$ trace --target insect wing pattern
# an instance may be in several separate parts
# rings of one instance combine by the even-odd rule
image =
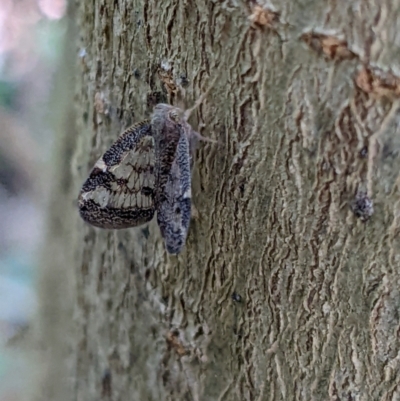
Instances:
[[[185,244],[189,228],[191,215],[191,175],[190,164],[189,143],[188,136],[182,131],[179,140],[175,158],[171,167],[162,197],[157,206],[157,221],[168,252],[172,254],[176,254],[180,253]]]
[[[146,121],[127,129],[97,162],[91,172],[89,177],[84,183],[78,198],[78,203],[81,217],[87,222],[96,227],[111,229],[118,229],[136,226],[148,222],[153,218],[155,211],[156,180],[155,175],[155,150],[150,121]]]

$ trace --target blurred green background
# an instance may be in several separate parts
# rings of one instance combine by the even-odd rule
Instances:
[[[48,199],[49,166],[52,159],[56,133],[52,119],[51,98],[55,75],[63,50],[64,36],[66,32],[66,0],[0,0],[0,7],[0,401],[15,401],[25,399],[27,384],[30,380],[32,367],[28,362],[27,352],[15,345],[15,339],[28,329],[37,310],[36,282],[38,269],[38,253],[45,234],[45,212]]]

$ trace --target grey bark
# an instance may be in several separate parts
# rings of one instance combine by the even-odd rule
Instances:
[[[387,1],[276,1],[273,18],[264,26],[251,2],[222,1],[79,1],[78,24],[76,114],[76,139],[72,161],[65,156],[58,174],[72,180],[70,185],[55,187],[64,198],[53,206],[51,227],[59,227],[61,242],[48,250],[56,257],[44,266],[44,299],[49,299],[55,274],[69,274],[68,282],[75,283],[75,293],[64,300],[73,307],[60,309],[60,302],[48,303],[42,314],[58,317],[55,323],[42,319],[49,356],[42,385],[50,394],[59,394],[58,376],[68,389],[62,398],[79,400],[399,400],[400,396],[399,193],[399,152],[398,105],[399,3]],[[72,207],[62,214],[63,205],[72,204],[89,169],[125,127],[150,115],[154,99],[178,103],[173,86],[188,81],[183,102],[189,108],[216,76],[211,92],[190,123],[219,144],[202,143],[198,149],[193,177],[193,199],[198,213],[192,221],[185,250],[177,257],[167,255],[155,221],[148,226],[115,232],[86,227]],[[366,198],[373,200],[374,212],[370,218],[358,218],[350,206]],[[65,360],[58,355],[66,339],[61,326],[68,334],[67,370],[56,374],[54,369]],[[72,258],[60,258],[66,247]],[[364,66],[368,79],[358,74]]]

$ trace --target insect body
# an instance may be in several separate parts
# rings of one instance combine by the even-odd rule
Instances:
[[[117,229],[138,226],[151,220],[157,210],[157,221],[169,253],[178,254],[183,249],[189,229],[191,210],[191,154],[192,144],[196,138],[203,138],[195,132],[187,121],[187,117],[181,109],[165,104],[159,104],[155,107],[151,120],[140,123],[126,130],[96,163],[80,192],[78,202],[81,217],[90,224],[100,228]]]
[[[189,138],[191,127],[185,121],[177,126],[180,133],[174,159],[171,166],[168,170],[165,185],[159,192],[156,200],[157,214],[157,221],[169,253],[176,254],[180,252],[185,243],[189,228],[191,213],[191,178],[190,161]]]

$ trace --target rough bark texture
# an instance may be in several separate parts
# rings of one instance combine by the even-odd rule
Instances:
[[[198,214],[192,221],[187,246],[179,257],[168,257],[154,220],[148,227],[113,232],[85,226],[75,211],[62,217],[73,222],[73,234],[80,236],[75,245],[75,266],[62,266],[75,274],[74,325],[69,358],[68,380],[72,385],[68,400],[394,400],[400,398],[400,341],[399,202],[400,136],[398,122],[400,4],[388,0],[276,1],[276,9],[260,8],[254,3],[237,1],[121,0],[80,1],[77,7],[80,56],[77,75],[78,136],[73,165],[74,188],[65,195],[72,204],[89,169],[126,126],[149,116],[155,101],[177,102],[174,85],[186,85],[185,106],[191,106],[215,77],[219,77],[191,123],[196,128],[203,122],[202,134],[217,140],[219,144],[200,144],[193,176],[193,198]],[[57,337],[51,344],[57,349]]]

